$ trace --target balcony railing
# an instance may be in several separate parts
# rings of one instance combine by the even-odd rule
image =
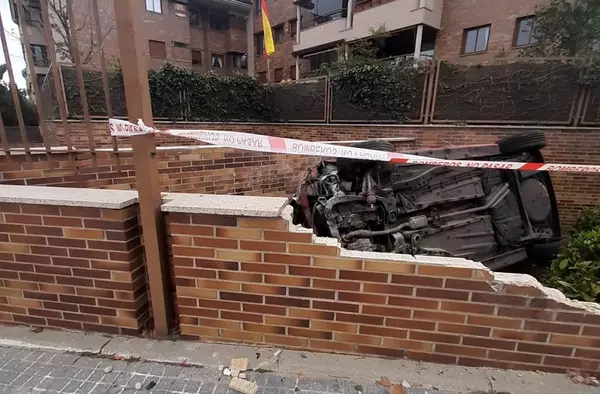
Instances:
[[[347,17],[347,8],[340,9],[334,10],[328,13],[317,15],[312,18],[303,19],[301,22],[301,30],[303,30],[325,23],[335,20],[345,18]]]

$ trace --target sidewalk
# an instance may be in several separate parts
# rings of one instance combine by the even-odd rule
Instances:
[[[518,394],[555,393],[598,393],[598,388],[575,384],[563,375],[462,367],[409,361],[291,351],[285,350],[275,357],[276,349],[189,342],[157,341],[143,339],[45,330],[39,333],[20,327],[0,327],[0,393],[177,393],[182,394],[201,393],[222,394],[235,392],[227,388],[230,379],[217,370],[219,365],[228,365],[230,359],[236,357],[249,357],[251,367],[262,372],[249,372],[247,379],[257,381],[260,393],[270,394],[297,393],[323,394],[344,393],[388,393],[386,389],[374,383],[381,376],[386,376],[394,383],[409,382],[412,388],[405,390],[405,394],[504,393]],[[142,390],[135,391],[136,382],[141,384]]]

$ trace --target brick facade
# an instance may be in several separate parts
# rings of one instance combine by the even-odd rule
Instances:
[[[535,283],[514,280],[520,275],[492,273],[480,264],[458,259],[422,259],[416,256],[404,261],[397,254],[394,261],[378,254],[342,251],[337,247],[321,243],[309,233],[290,230],[287,219],[242,217],[180,213],[167,213],[169,244],[175,277],[177,310],[182,338],[211,341],[243,342],[312,350],[375,355],[463,365],[561,372],[574,369],[597,373],[600,367],[600,312],[597,304],[572,303]]]
[[[202,64],[193,66],[198,72],[207,72],[211,70],[211,54],[225,55],[229,52],[247,53],[247,33],[243,23],[232,23],[231,27],[224,31],[210,30],[208,22],[209,8],[196,9],[200,12],[200,26],[191,26],[189,19],[190,10],[183,16],[177,15],[174,8],[176,3],[166,0],[162,0],[162,13],[147,11],[142,4],[141,29],[148,57],[148,68],[159,68],[165,60],[179,65],[183,67],[192,67],[192,58],[191,50],[202,50]],[[108,63],[113,63],[119,60],[119,53],[114,12],[114,0],[98,0],[100,18],[103,32],[106,36],[103,46]],[[92,13],[88,2],[74,2],[76,19],[76,23],[81,26],[88,26],[79,32],[78,40],[82,48],[82,53],[87,53],[91,42],[89,34],[95,34],[89,27]],[[165,43],[166,53],[166,60],[149,57],[148,39]],[[234,69],[230,64],[226,63],[223,69],[214,69],[216,73],[231,75],[234,71],[245,73],[245,69]],[[100,62],[96,41],[94,36],[95,49],[88,66],[98,68]],[[183,48],[176,46],[174,42],[186,44]],[[230,21],[236,19],[231,16]]]
[[[441,27],[436,36],[435,49],[435,57],[439,60],[454,62],[465,61],[478,63],[504,57],[516,57],[520,50],[513,45],[516,28],[517,18],[529,16],[534,14],[536,6],[547,3],[549,0],[527,0],[523,1],[511,0],[501,2],[490,0],[481,0],[466,2],[459,0],[443,0]],[[471,28],[491,24],[487,51],[475,54],[463,55],[462,50],[464,29]],[[291,3],[267,0],[267,4],[271,25],[275,26],[288,20],[296,18],[295,6]],[[295,64],[292,54],[294,43],[285,32],[287,41],[282,44],[276,46],[276,51],[271,57],[271,69],[284,67],[284,76],[290,66]],[[395,0],[367,0],[357,2],[354,12],[361,12],[387,3]],[[266,71],[266,64],[263,58],[257,57],[255,61],[257,72]],[[255,18],[255,33],[263,30],[259,18]],[[303,68],[303,72],[309,70]],[[307,67],[304,63],[302,67]]]
[[[295,79],[295,75],[291,74],[291,67],[296,65],[295,58],[292,54],[293,50],[293,46],[296,42],[295,35],[296,31],[292,31],[290,21],[296,20],[296,6],[290,1],[267,1],[267,8],[269,16],[269,20],[272,27],[283,26],[283,42],[275,44],[275,52],[269,57],[271,77],[270,75],[270,82],[279,82],[275,80],[275,70],[282,69],[283,75],[283,79]],[[266,59],[263,54],[255,53],[255,71],[257,75],[260,73],[266,73],[267,69]],[[256,33],[262,33],[263,29],[261,15],[255,15],[254,25],[255,41],[256,39]]]
[[[139,335],[150,320],[150,315],[144,263],[138,223],[137,204],[121,209],[102,209],[85,207],[50,205],[34,205],[19,203],[1,203],[0,208],[1,217],[0,230],[0,324],[23,324],[35,326],[134,335]]]
[[[547,3],[547,0],[508,0],[504,1],[480,0],[466,3],[460,0],[446,0],[443,2],[442,21],[441,28],[436,37],[435,54],[437,59],[451,62],[462,61],[482,62],[504,57],[513,57],[518,55],[518,49],[513,47],[513,42],[517,18],[533,15],[537,5]],[[461,55],[464,29],[480,26],[491,24],[487,51],[481,54]]]

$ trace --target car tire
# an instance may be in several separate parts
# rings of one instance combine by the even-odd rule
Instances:
[[[343,179],[348,180],[352,180],[364,170],[374,163],[369,161],[343,158],[338,158],[336,162],[339,176]],[[390,152],[394,151],[392,143],[384,140],[366,140],[353,144],[352,147],[366,149]]]
[[[543,242],[533,243],[527,246],[527,250],[528,258],[531,262],[539,266],[549,267],[555,259],[556,259],[561,247],[566,243],[562,240],[550,240],[547,242]]]
[[[540,132],[530,132],[509,136],[497,141],[497,145],[498,145],[502,154],[512,154],[533,151],[538,151],[546,146],[546,141],[544,133]]]

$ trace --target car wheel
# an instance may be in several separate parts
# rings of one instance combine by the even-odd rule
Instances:
[[[370,161],[342,158],[338,158],[336,162],[339,176],[346,180],[353,180],[365,169],[374,162]],[[366,149],[390,152],[394,151],[392,143],[384,140],[367,140],[352,145],[352,147]]]
[[[498,141],[497,144],[499,147],[502,154],[512,154],[524,152],[540,150],[546,146],[546,141],[544,133],[540,132],[532,132],[528,133],[523,133],[506,137]]]
[[[561,240],[550,240],[547,242],[543,242],[533,243],[527,246],[527,252],[529,260],[537,265],[542,266],[550,266],[555,259],[556,259],[561,247],[564,245],[565,241]]]

